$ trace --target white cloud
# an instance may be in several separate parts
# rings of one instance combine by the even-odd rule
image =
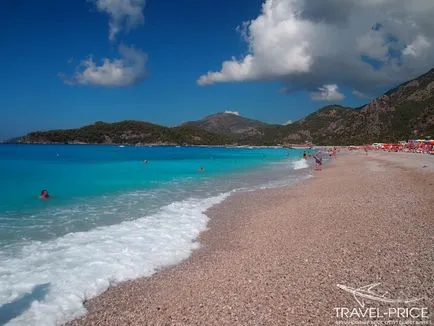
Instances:
[[[144,23],[143,10],[145,6],[145,0],[94,0],[96,6],[99,11],[104,12],[108,14],[110,18],[109,23],[109,38],[112,42],[115,40],[118,33],[122,31],[126,31],[127,32],[136,27]]]
[[[320,101],[341,101],[345,98],[343,94],[339,92],[339,87],[335,84],[330,84],[328,85],[324,85],[321,87],[319,87],[317,91],[311,93],[311,97],[313,100]]]
[[[289,125],[293,123],[293,120],[289,120],[284,123],[282,124],[285,125]]]
[[[353,90],[352,93],[355,96],[361,98],[367,98],[368,96],[364,93],[357,90]]]
[[[431,44],[425,36],[419,35],[416,39],[403,50],[403,54],[407,56],[419,57],[422,54],[428,49],[431,47]]]
[[[363,35],[358,39],[357,43],[358,49],[361,55],[365,55],[371,58],[384,62],[388,60],[389,45],[386,39],[384,34],[380,31],[371,30],[367,34]]]
[[[146,76],[146,69],[147,55],[138,49],[120,44],[119,49],[120,58],[110,59],[105,57],[99,66],[91,56],[87,59],[82,61],[76,69],[75,75],[71,78],[62,73],[59,74],[66,84],[73,85],[94,85],[108,87],[117,87],[133,85],[143,80]],[[120,31],[129,31],[144,22],[143,10],[145,5],[145,0],[88,0],[94,2],[99,11],[107,13],[110,17],[109,24],[109,39],[113,42]],[[74,62],[70,59],[68,63]]]
[[[227,110],[225,111],[224,112],[224,113],[229,114],[231,114],[239,116],[241,114],[237,111],[233,111]]]
[[[220,70],[208,72],[197,79],[198,85],[209,85],[217,83],[259,80],[279,80],[289,89],[305,89],[312,91],[323,85],[334,83],[366,91],[379,87],[394,85],[428,71],[434,66],[434,51],[429,51],[434,39],[434,1],[430,0],[298,0],[264,0],[262,11],[257,18],[243,24],[238,28],[248,45],[248,53],[240,59],[233,58],[223,62]],[[378,62],[375,67],[371,62]]]
[[[71,79],[64,79],[65,83],[72,85],[80,84],[83,85],[93,85],[109,87],[113,86],[118,87],[131,85],[141,81],[146,77],[146,68],[145,68],[147,57],[143,52],[133,47],[128,47],[122,44],[119,47],[120,58],[114,59],[110,59],[106,58],[102,60],[102,64],[98,65],[93,61],[92,57],[82,61],[75,74]]]

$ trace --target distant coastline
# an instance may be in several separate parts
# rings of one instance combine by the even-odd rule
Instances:
[[[170,144],[166,143],[135,144],[119,143],[89,143],[79,142],[61,143],[51,142],[53,143],[45,142],[38,143],[36,142],[22,142],[18,143],[8,142],[0,142],[0,145],[56,145],[60,146],[65,145],[72,145],[95,146],[116,146],[139,147],[203,147],[226,148],[259,148],[292,149],[306,149],[315,147],[317,146],[304,146],[297,144],[293,144],[289,146],[279,145],[234,145],[230,144],[226,145],[209,145],[203,144],[199,145],[191,144],[185,144],[181,145],[174,143]],[[320,146],[323,147],[329,147],[333,145],[328,146]]]
[[[380,142],[394,143],[420,137],[434,136],[434,94],[432,90],[434,83],[434,68],[427,73],[411,81],[398,86],[362,107],[353,108],[336,105],[328,105],[299,120],[286,125],[271,124],[248,118],[229,112],[222,112],[210,115],[200,120],[186,122],[176,127],[169,127],[142,121],[129,120],[111,123],[99,121],[76,129],[53,130],[32,132],[24,136],[11,139],[5,143],[60,144],[98,144],[152,146],[186,146],[195,145],[216,146],[277,146],[281,145],[286,147],[313,144],[320,146],[329,145],[345,146],[369,144]]]

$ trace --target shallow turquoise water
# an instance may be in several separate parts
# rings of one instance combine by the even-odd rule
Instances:
[[[282,159],[289,152],[273,149],[238,149],[191,147],[137,147],[91,146],[4,145],[0,147],[0,179],[3,185],[0,189],[0,212],[39,208],[48,204],[36,199],[42,189],[48,189],[52,197],[48,205],[59,205],[90,196],[105,195],[134,190],[139,190],[156,187],[165,182],[176,179],[209,177],[251,168],[270,161]],[[207,173],[199,174],[198,170],[202,165]],[[144,159],[148,160],[148,164],[143,164]]]
[[[56,325],[86,312],[81,301],[103,292],[110,284],[154,273],[157,269],[187,258],[197,245],[194,240],[206,226],[207,218],[204,213],[209,207],[220,202],[235,190],[250,190],[260,187],[290,184],[309,175],[306,162],[300,159],[303,151],[280,149],[220,148],[212,147],[132,147],[69,145],[0,145],[0,261],[0,305],[12,305],[23,300],[40,288],[44,289],[44,296],[36,298],[39,302],[26,308],[15,318],[0,313],[0,321],[9,320],[11,325]],[[41,189],[49,189],[50,200],[38,199]],[[199,167],[204,167],[204,172],[198,172]]]

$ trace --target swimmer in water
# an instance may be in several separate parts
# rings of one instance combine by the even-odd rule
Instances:
[[[146,165],[148,162],[148,160],[144,160],[143,163]]]
[[[204,172],[204,167],[200,167],[198,171],[199,172]]]
[[[40,198],[43,199],[47,199],[49,198],[49,194],[47,190],[45,189],[41,191]]]
[[[307,155],[305,151],[303,154],[303,159],[307,159]]]

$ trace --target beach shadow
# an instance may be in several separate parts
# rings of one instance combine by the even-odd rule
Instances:
[[[31,292],[26,294],[19,298],[18,298],[11,302],[0,306],[0,325],[4,325],[14,318],[17,317],[23,313],[31,306],[32,302],[36,300],[39,301],[45,297],[48,292],[50,284],[46,283],[47,284],[41,284],[34,287]]]

